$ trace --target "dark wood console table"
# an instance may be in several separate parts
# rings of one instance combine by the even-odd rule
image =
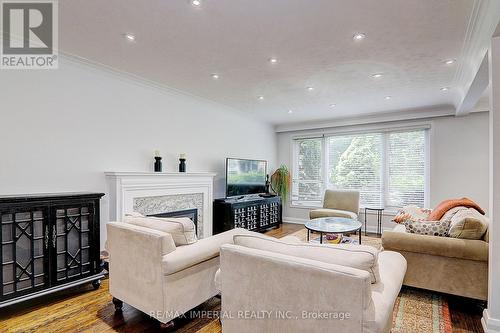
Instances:
[[[262,197],[256,196],[254,197],[248,197],[240,199],[216,199],[214,202],[213,234],[215,234],[235,228],[244,228],[249,230],[261,232],[273,227],[278,227],[282,222],[282,206],[280,196],[270,197]]]

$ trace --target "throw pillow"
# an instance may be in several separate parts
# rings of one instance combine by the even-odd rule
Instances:
[[[176,246],[186,245],[194,243],[197,241],[195,226],[192,220],[186,217],[180,218],[169,218],[151,217],[147,217],[137,213],[125,215],[124,222],[139,226],[140,226],[161,231],[171,234],[172,237]]]
[[[436,236],[447,237],[449,229],[450,221],[443,220],[439,221],[416,221],[408,220],[404,222],[407,232],[416,234]]]
[[[449,232],[450,237],[465,239],[470,239],[477,240],[482,239],[486,232],[488,228],[488,223],[485,217],[483,216],[473,208],[469,208],[458,212],[452,217]]]
[[[464,206],[457,206],[459,207],[455,207],[449,210],[444,214],[440,220],[442,221],[446,221],[451,222],[452,219],[454,215],[458,212],[463,210],[467,210],[468,208]]]
[[[418,221],[427,220],[427,218],[431,212],[431,209],[421,208],[415,205],[407,205],[400,210],[393,219],[392,221],[396,222],[397,223],[403,223],[407,220],[411,220]]]
[[[380,280],[378,268],[378,255],[379,251],[373,247],[365,245],[357,245],[341,244],[337,245],[298,243],[285,242],[281,240],[261,235],[235,235],[233,238],[234,244],[251,248],[303,258],[360,269],[369,272],[371,276],[371,282],[375,283]]]

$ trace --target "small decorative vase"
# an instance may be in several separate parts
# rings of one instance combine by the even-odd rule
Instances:
[[[158,156],[153,157],[155,158],[154,169],[155,172],[162,172],[162,157]]]
[[[180,161],[179,166],[179,172],[186,172],[186,159],[185,154],[181,154],[179,160]]]
[[[269,194],[270,192],[270,185],[269,176],[267,173],[266,175],[265,188],[266,194]]]

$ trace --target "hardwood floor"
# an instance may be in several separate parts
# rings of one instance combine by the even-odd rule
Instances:
[[[108,292],[108,280],[104,280],[99,290],[95,290],[89,285],[55,294],[51,296],[19,304],[0,310],[0,332],[133,332],[161,332],[159,323],[145,314],[124,303],[122,314],[115,313],[111,295]],[[457,297],[448,297],[454,333],[477,332],[482,332],[480,321],[482,310],[481,304],[476,302]],[[221,333],[221,327],[217,318],[199,318],[195,314],[195,318],[184,318],[175,320],[175,327],[173,331],[191,333],[195,332],[204,333]],[[268,235],[279,238],[302,229],[302,225],[284,223],[281,228],[268,231]],[[220,299],[214,297],[194,310],[211,311],[215,312],[220,310]]]

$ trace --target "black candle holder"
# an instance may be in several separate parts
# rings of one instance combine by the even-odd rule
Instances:
[[[154,169],[155,172],[162,172],[162,157],[158,156],[153,157],[155,158]]]
[[[186,159],[184,158],[179,158],[180,163],[179,164],[179,172],[186,172]]]

